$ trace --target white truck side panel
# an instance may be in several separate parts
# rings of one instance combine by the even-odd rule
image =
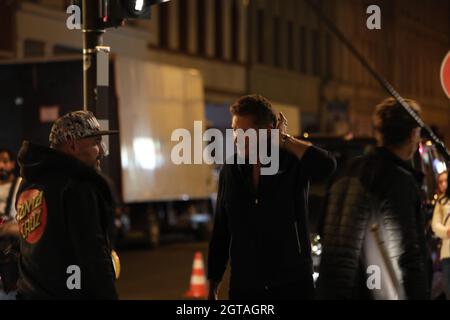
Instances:
[[[204,131],[205,119],[203,82],[200,73],[195,70],[185,69],[131,59],[118,56],[115,60],[116,87],[119,103],[118,109],[120,132],[123,198],[125,202],[133,202],[156,201],[208,197],[208,182],[210,171],[209,166],[205,164],[195,165],[175,165],[171,159],[172,148],[179,142],[171,142],[171,136],[174,129],[184,128],[190,131],[193,140],[194,121],[202,121]]]

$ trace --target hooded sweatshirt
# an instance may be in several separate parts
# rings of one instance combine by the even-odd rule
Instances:
[[[36,145],[25,141],[19,153],[18,160],[23,181],[19,189],[16,202],[17,216],[21,236],[19,265],[20,275],[18,286],[18,298],[25,299],[116,299],[117,295],[108,234],[112,225],[113,213],[113,198],[108,184],[96,169],[88,166],[77,159],[56,150]]]

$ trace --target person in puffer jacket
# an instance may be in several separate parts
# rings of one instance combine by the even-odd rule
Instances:
[[[423,178],[422,172],[416,171],[412,165],[413,155],[417,152],[420,140],[420,128],[417,123],[395,99],[389,98],[376,107],[374,118],[374,125],[379,146],[371,152],[352,161],[343,177],[336,179],[329,192],[327,198],[325,225],[323,233],[323,248],[318,283],[318,297],[322,299],[430,299],[430,291],[428,270],[429,254],[426,246],[424,216],[421,206],[421,199],[419,186]],[[420,106],[412,100],[407,100],[415,113],[420,116]]]

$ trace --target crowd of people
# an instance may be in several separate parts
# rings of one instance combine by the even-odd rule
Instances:
[[[395,99],[385,99],[375,109],[373,119],[378,146],[368,153],[349,161],[339,177],[333,176],[337,162],[331,153],[288,134],[287,119],[281,114],[276,114],[269,100],[259,95],[249,95],[238,99],[230,108],[233,130],[279,130],[279,171],[274,175],[260,175],[265,163],[227,163],[221,169],[213,230],[208,257],[209,300],[217,300],[225,269],[231,263],[230,300],[303,299],[429,299],[431,295],[430,254],[425,236],[425,222],[420,189],[423,173],[411,164],[421,140],[421,128]],[[0,299],[117,299],[115,257],[111,243],[114,213],[114,198],[108,181],[98,168],[106,150],[101,137],[118,132],[102,130],[94,115],[87,111],[75,111],[62,116],[53,124],[49,137],[49,146],[40,146],[24,140],[16,160],[9,150],[0,147]],[[308,190],[311,182],[328,180],[333,181],[327,193],[320,273],[316,287],[314,283],[308,217]],[[450,299],[450,200],[447,171],[439,172],[437,184],[437,199],[432,220],[432,230],[440,240],[440,255],[445,291]],[[418,102],[406,100],[418,117],[422,112]],[[375,275],[368,270],[378,270],[379,278],[369,286],[370,278]],[[246,158],[251,151],[243,147]]]

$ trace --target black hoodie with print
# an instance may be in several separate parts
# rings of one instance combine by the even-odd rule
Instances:
[[[112,226],[113,212],[113,199],[108,183],[95,169],[84,164],[80,161],[53,149],[36,145],[25,141],[19,153],[18,159],[21,175],[24,179],[17,196],[17,216],[21,237],[19,266],[20,272],[18,287],[18,298],[23,299],[117,299],[114,272],[110,254],[109,231]]]

